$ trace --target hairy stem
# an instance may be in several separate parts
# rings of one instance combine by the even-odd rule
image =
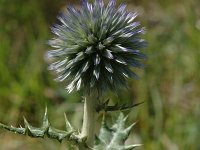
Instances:
[[[90,147],[91,148],[87,148],[86,146],[79,146],[79,149],[82,150],[88,150],[93,147],[94,143],[95,128],[96,116],[97,112],[96,111],[96,101],[97,101],[96,99],[97,97],[89,95],[90,96],[86,96],[84,102],[84,109],[83,120],[83,124],[81,134],[82,137],[87,137],[86,143],[88,147]]]

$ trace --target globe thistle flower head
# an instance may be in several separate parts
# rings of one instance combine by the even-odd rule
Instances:
[[[106,6],[102,0],[97,0],[92,4],[86,0],[82,0],[81,8],[78,10],[72,6],[68,7],[67,10],[58,16],[60,23],[53,26],[51,31],[56,35],[53,39],[49,41],[49,45],[55,49],[47,52],[48,58],[52,58],[54,62],[49,67],[50,70],[54,70],[58,75],[57,81],[63,81],[67,84],[66,89],[70,92],[76,90],[83,89],[86,95],[95,92],[102,94],[110,90],[114,91],[119,88],[127,86],[127,78],[138,78],[136,74],[130,69],[133,67],[142,68],[143,64],[139,61],[145,58],[145,55],[141,53],[140,49],[146,46],[146,42],[140,37],[144,32],[144,28],[140,27],[140,23],[135,20],[137,13],[125,11],[126,5],[122,3],[117,9],[115,0],[110,0]]]

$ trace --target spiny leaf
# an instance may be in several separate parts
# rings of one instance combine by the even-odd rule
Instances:
[[[61,142],[64,140],[66,140],[72,143],[74,143],[85,144],[86,140],[85,141],[86,137],[80,137],[80,135],[74,133],[76,133],[76,132],[69,122],[65,114],[65,122],[66,130],[60,130],[55,128],[50,125],[47,114],[47,109],[46,107],[45,112],[43,119],[42,127],[38,128],[34,127],[30,125],[25,117],[24,118],[24,123],[25,127],[24,128],[20,126],[19,128],[11,126],[3,125],[5,124],[0,123],[0,128],[2,128],[12,132],[20,134],[29,136],[33,138],[42,138],[47,137],[51,139],[55,139]]]
[[[135,124],[136,123],[134,123],[128,127],[127,128],[125,127],[125,123],[127,119],[128,118],[124,116],[121,112],[115,124],[111,127],[109,127],[105,121],[105,119],[103,119],[102,124],[99,135],[96,139],[98,140],[94,148],[94,150],[131,150],[142,145],[139,144],[127,145],[125,145],[125,142],[129,135],[131,130]]]

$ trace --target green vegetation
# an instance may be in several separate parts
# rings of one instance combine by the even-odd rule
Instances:
[[[153,1],[137,0],[126,0],[130,9],[136,9],[140,14],[140,19],[143,25],[147,27],[147,33],[144,38],[148,40],[149,45],[145,52],[149,57],[144,71],[137,71],[142,78],[137,81],[130,81],[130,87],[129,91],[122,91],[119,97],[112,96],[112,100],[116,102],[123,103],[128,102],[133,103],[145,101],[145,103],[130,112],[128,120],[130,125],[135,119],[138,121],[131,136],[129,143],[143,143],[142,147],[137,149],[152,150],[196,150],[200,149],[200,144],[198,140],[200,139],[200,82],[200,58],[199,60],[200,53],[199,49],[200,45],[200,12],[199,8],[200,4],[199,0],[165,1],[157,0]],[[58,1],[36,0],[15,0],[11,1],[5,0],[0,0],[0,86],[0,121],[7,124],[12,124],[16,126],[23,123],[22,114],[26,117],[28,121],[32,123],[36,126],[40,124],[39,120],[41,120],[46,104],[48,105],[50,120],[55,123],[52,125],[58,128],[64,128],[64,122],[61,116],[64,110],[74,126],[80,127],[82,112],[79,102],[80,100],[81,92],[77,94],[67,94],[63,87],[52,81],[53,78],[47,69],[47,65],[44,61],[44,54],[49,47],[45,44],[48,38],[52,37],[49,27],[56,21],[55,19],[60,9],[71,2]],[[64,150],[66,145],[56,142],[30,139],[30,138],[16,136],[3,130],[0,130],[0,149],[30,149],[47,149],[52,150],[57,149]]]

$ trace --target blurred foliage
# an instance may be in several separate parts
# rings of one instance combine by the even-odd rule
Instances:
[[[123,103],[132,101],[137,102],[145,101],[145,103],[129,113],[129,121],[138,120],[137,124],[131,139],[130,143],[144,143],[144,146],[137,149],[146,150],[200,150],[200,145],[199,141],[200,137],[200,56],[200,1],[196,0],[154,0],[150,1],[142,0],[120,0],[117,2],[127,2],[129,10],[137,10],[140,14],[139,18],[147,29],[147,33],[144,38],[148,41],[149,45],[145,52],[150,58],[146,62],[146,67],[145,71],[136,70],[141,78],[139,81],[130,81],[130,90],[120,92],[119,97],[111,96],[115,100]],[[31,123],[38,125],[41,118],[46,104],[48,105],[50,118],[54,121],[54,126],[63,127],[64,123],[61,116],[63,112],[68,113],[71,121],[75,126],[80,127],[81,117],[82,117],[81,92],[68,95],[64,89],[64,85],[59,85],[53,81],[53,75],[47,70],[47,66],[44,60],[44,54],[48,47],[45,42],[52,37],[49,27],[56,21],[56,16],[67,4],[74,3],[78,4],[78,1],[60,0],[55,1],[43,0],[0,0],[0,105],[0,122],[17,125],[22,123],[21,115],[25,115]],[[17,136],[7,132],[0,130],[0,149],[12,150],[35,149],[64,149],[65,145],[45,140],[38,140]]]

